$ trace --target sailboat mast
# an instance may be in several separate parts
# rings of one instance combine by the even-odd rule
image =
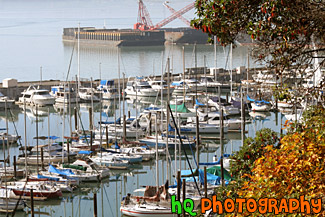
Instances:
[[[156,143],[155,147],[156,145],[155,149],[156,147],[156,180],[157,192],[159,188],[159,178],[158,163],[159,165],[158,156],[158,136],[157,121],[157,115],[156,113],[155,122],[155,131]]]
[[[232,95],[232,85],[233,79],[232,66],[233,68],[232,61],[232,43],[230,46],[230,83],[231,81],[230,88],[230,95]]]
[[[168,164],[169,156],[168,145],[169,137],[168,124],[169,126],[170,112],[169,114],[168,104],[170,101],[170,60],[171,59],[167,58],[167,69],[168,67],[167,76],[167,98],[166,107],[167,111],[166,124],[166,138],[167,136],[166,143],[166,153],[167,175],[167,180],[169,180],[169,162]]]
[[[27,165],[27,136],[26,121],[26,101],[24,97],[24,135],[25,151],[25,171],[26,181],[28,176]]]
[[[77,58],[78,60],[78,86],[77,91],[79,94],[79,88],[81,84],[80,83],[80,23],[79,21],[78,28],[77,43],[77,49],[78,47],[77,51],[78,55],[77,54],[78,58]]]
[[[121,103],[121,92],[120,77],[120,48],[118,48],[118,54],[117,52],[118,62],[118,86],[119,102],[119,117],[121,117],[121,105],[120,107]]]

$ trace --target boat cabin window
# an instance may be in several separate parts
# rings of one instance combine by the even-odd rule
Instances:
[[[40,95],[44,96],[45,95],[49,95],[49,92],[45,91],[41,91],[43,92],[35,92],[34,96],[35,95]]]

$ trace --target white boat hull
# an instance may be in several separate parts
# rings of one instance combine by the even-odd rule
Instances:
[[[159,217],[175,217],[178,215],[173,213],[172,214],[171,209],[170,209],[163,207],[155,206],[151,209],[143,207],[141,205],[139,206],[121,206],[120,210],[122,214],[130,216],[139,217],[147,217],[145,216],[152,217],[152,216]]]

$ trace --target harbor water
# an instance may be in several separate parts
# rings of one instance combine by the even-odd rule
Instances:
[[[63,80],[74,80],[78,71],[77,48],[73,49],[73,45],[62,43],[62,30],[66,27],[87,26],[114,28],[131,28],[136,21],[137,15],[137,1],[93,0],[89,1],[71,0],[67,1],[45,0],[38,0],[26,1],[18,0],[8,1],[2,0],[0,11],[0,41],[1,45],[0,54],[1,59],[0,80],[7,78],[14,78],[20,81],[32,81],[56,79]],[[97,192],[98,210],[98,216],[121,216],[119,209],[122,197],[138,188],[148,185],[155,185],[156,179],[155,163],[159,163],[159,184],[163,184],[166,180],[167,173],[171,176],[175,175],[174,154],[171,150],[171,164],[170,171],[166,171],[166,158],[161,156],[158,162],[152,161],[137,165],[129,171],[113,171],[109,178],[100,183],[82,185],[77,191],[71,194],[64,194],[62,200],[51,200],[44,202],[36,202],[35,207],[36,216],[92,216],[94,211],[93,204],[93,194]],[[171,59],[172,73],[182,73],[182,46],[174,45],[151,47],[122,47],[119,52],[117,47],[81,45],[80,50],[80,74],[82,78],[109,79],[118,77],[118,52],[121,59],[121,71],[127,76],[142,76],[157,75],[164,71],[167,57]],[[36,146],[36,124],[38,123],[39,136],[48,136],[48,121],[50,121],[50,134],[60,137],[57,142],[62,142],[62,137],[70,135],[70,125],[74,123],[73,111],[69,112],[61,107],[54,106],[41,108],[38,112],[38,122],[36,122],[36,112],[34,108],[26,107],[27,125],[27,146]],[[217,47],[217,61],[215,62],[213,45],[197,45],[196,50],[197,61],[195,61],[194,45],[185,45],[185,67],[203,66],[203,60],[206,55],[208,67],[217,67],[229,69],[247,65],[247,55],[250,47],[237,46],[231,58],[229,48]],[[254,136],[256,131],[266,127],[279,132],[285,118],[279,113],[268,112],[259,114],[247,124],[248,136]],[[15,106],[8,117],[9,123],[9,133],[20,135],[22,143],[24,139],[24,111],[22,107]],[[114,120],[114,113],[118,118],[121,105],[115,106],[110,102],[104,102],[100,111],[100,104],[94,104],[94,122],[96,127],[101,115],[103,120]],[[214,155],[220,156],[219,142],[215,139],[204,141],[200,153],[200,162],[211,162]],[[147,7],[151,14],[153,22],[157,23],[169,15],[169,11],[162,6],[163,1],[148,0]],[[240,133],[226,133],[225,152],[229,154],[238,150],[242,144]],[[80,104],[80,113],[83,126],[87,129],[89,125],[89,117],[88,110],[91,104]],[[14,155],[20,155],[19,146],[15,145],[7,149],[0,148],[0,156],[3,156],[3,151],[10,155],[10,161],[12,165]],[[173,0],[173,7],[180,8],[193,1]],[[126,103],[126,110],[130,111],[133,117],[136,113],[135,104]],[[0,111],[0,128],[6,128],[4,111]],[[196,150],[188,150],[192,167],[196,167],[193,158]],[[184,26],[180,21],[176,20],[167,27],[175,27]],[[181,164],[183,169],[189,168],[182,156]],[[190,19],[195,15],[193,11],[183,16]],[[138,111],[151,104],[139,104]],[[31,216],[25,213],[16,213],[16,216]],[[48,141],[39,141],[40,146]],[[250,67],[256,66],[251,60]],[[169,181],[174,183],[174,177]],[[64,134],[62,129],[65,125]]]

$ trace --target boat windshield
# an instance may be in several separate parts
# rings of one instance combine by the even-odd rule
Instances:
[[[42,91],[38,92],[35,92],[34,96],[35,95],[43,95],[41,96],[45,95],[49,95],[49,92],[47,91]]]

